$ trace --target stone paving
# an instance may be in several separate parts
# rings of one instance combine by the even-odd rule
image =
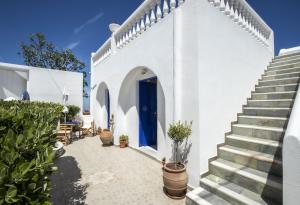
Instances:
[[[103,147],[98,137],[87,138],[74,142],[65,148],[66,152],[63,156],[56,161],[60,171],[52,176],[52,201],[54,205],[79,205],[83,204],[92,205],[170,205],[181,205],[185,204],[185,200],[174,200],[169,198],[163,193],[162,172],[160,163],[130,148],[122,149],[114,146],[108,147]]]

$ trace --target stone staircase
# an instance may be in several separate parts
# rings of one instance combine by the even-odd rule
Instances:
[[[243,108],[243,113],[238,114],[238,121],[232,124],[232,131],[225,136],[225,144],[218,146],[218,156],[209,162],[209,172],[201,177],[200,186],[187,194],[186,205],[193,205],[199,204],[204,205],[230,205],[228,204],[241,205],[282,204],[282,142],[297,90],[300,77],[300,53],[290,55],[275,57],[263,75],[247,103]]]

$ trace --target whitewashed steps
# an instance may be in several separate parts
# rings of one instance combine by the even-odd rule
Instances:
[[[273,127],[284,128],[287,126],[288,118],[282,117],[277,117],[259,116],[255,115],[255,116],[240,114],[242,115],[238,115],[238,124],[244,124],[262,126]]]
[[[222,202],[218,203],[216,201],[226,200],[225,204],[229,203],[236,205],[244,204],[251,205],[261,204],[265,205],[282,204],[282,142],[299,85],[300,77],[300,53],[276,57],[262,76],[255,88],[242,113],[238,114],[237,122],[233,123],[231,131],[225,138],[225,144],[218,147],[218,153],[217,158],[209,163],[209,171],[200,181],[201,188],[194,190],[198,194],[189,193],[198,199],[190,203],[191,205],[202,204],[206,204],[200,202],[205,194],[209,195],[208,203],[212,202],[215,196],[216,204],[222,204]],[[214,205],[212,203],[206,205]]]
[[[289,117],[291,110],[291,108],[275,107],[244,107],[243,109],[243,113],[246,115],[257,115],[261,116],[278,117]]]
[[[248,100],[247,107],[271,107],[284,108],[288,108],[292,107],[293,103],[293,99],[276,99],[274,100]]]
[[[278,159],[273,157],[275,156],[272,155],[254,151],[231,146],[229,145],[224,145],[226,146],[219,147],[218,150],[218,157],[222,159],[246,166],[250,168],[265,172],[272,173],[273,175],[282,176],[282,162]]]
[[[281,79],[285,78],[298,77],[300,76],[300,72],[291,72],[289,73],[280,74],[270,75],[271,74],[266,75],[262,75],[262,80],[272,80]]]
[[[230,205],[232,204],[228,202],[220,197],[217,196],[213,193],[206,190],[200,187],[198,187],[192,191],[187,193],[186,204],[189,205],[197,204],[204,205]]]
[[[210,165],[211,175],[216,176],[241,187],[248,191],[256,193],[258,197],[251,197],[255,201],[263,196],[265,198],[273,198],[269,200],[276,202],[281,202],[282,188],[282,184],[281,177],[274,176],[267,173],[250,168],[242,165],[221,159],[213,161]],[[273,195],[278,196],[274,198]],[[205,177],[206,179],[210,177]],[[201,184],[201,179],[200,182]]]
[[[228,145],[245,149],[247,149],[258,152],[274,155],[278,153],[278,157],[281,157],[282,143],[278,141],[271,140],[245,136],[232,134],[227,136],[225,141]]]
[[[257,93],[275,92],[280,92],[297,91],[298,89],[298,84],[285,84],[283,85],[279,85],[263,86],[256,86],[255,91]]]
[[[299,77],[294,77],[292,78],[277,79],[275,80],[259,80],[258,86],[273,86],[277,85],[294,84],[298,84],[299,82]]]
[[[282,141],[283,136],[285,131],[283,128],[273,127],[259,126],[255,125],[239,124],[233,124],[232,127],[232,133],[234,134],[246,136],[259,138],[263,139],[267,139],[277,141]]]
[[[294,57],[289,59],[288,58],[284,60],[277,61],[271,62],[270,66],[271,65],[272,66],[277,66],[291,64],[295,63],[300,62],[300,57],[298,56]]]
[[[300,72],[300,67],[295,67],[297,68],[290,68],[278,70],[272,71],[266,70],[264,74],[265,75],[273,75],[282,74],[296,72]]]
[[[275,61],[284,61],[288,59],[297,58],[299,58],[300,57],[300,53],[293,53],[293,54],[278,56],[277,56],[273,59],[273,63]]]
[[[286,65],[272,66],[268,66],[268,70],[271,70],[269,71],[274,70],[278,70],[282,69],[291,68],[300,67],[300,62],[296,62],[298,63],[284,64]]]
[[[261,93],[257,93],[253,92],[252,95],[251,99],[254,100],[263,100],[280,99],[293,99],[295,96],[297,92],[293,91],[288,91],[284,92],[273,92]]]

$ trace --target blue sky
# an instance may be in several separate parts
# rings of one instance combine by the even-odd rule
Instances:
[[[0,0],[0,61],[10,63],[23,64],[22,58],[17,54],[20,50],[19,44],[26,41],[31,33],[41,32],[45,34],[48,40],[52,42],[59,48],[71,48],[79,58],[86,63],[88,73],[90,68],[90,56],[91,52],[96,51],[110,35],[108,26],[111,22],[122,23],[138,6],[144,0],[41,0]],[[280,48],[287,48],[300,45],[300,28],[299,24],[300,14],[299,10],[300,4],[300,0],[248,0],[248,2],[262,17],[275,32],[276,54]],[[88,103],[85,99],[85,108]]]

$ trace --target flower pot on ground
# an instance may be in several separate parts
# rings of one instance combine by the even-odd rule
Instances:
[[[119,138],[120,148],[124,148],[128,146],[128,136],[126,135],[121,135]]]
[[[105,147],[106,146],[112,145],[113,136],[112,132],[108,129],[103,129],[101,133],[100,134],[100,139]]]
[[[168,135],[173,142],[173,148],[172,161],[168,163],[163,163],[163,174],[164,190],[166,194],[170,197],[174,199],[181,199],[185,197],[187,190],[188,176],[186,171],[187,155],[191,147],[191,144],[189,144],[188,139],[192,132],[191,128],[192,124],[182,123],[180,121],[171,125],[168,131]]]

